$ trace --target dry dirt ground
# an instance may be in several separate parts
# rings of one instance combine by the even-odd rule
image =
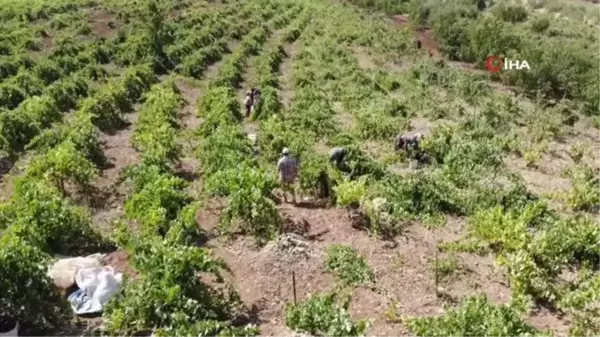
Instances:
[[[402,236],[396,238],[394,242],[380,240],[352,227],[352,222],[346,209],[311,207],[310,202],[302,205],[280,204],[279,209],[285,220],[288,233],[262,247],[258,247],[251,238],[240,236],[227,241],[212,234],[205,246],[212,249],[216,256],[223,258],[232,269],[232,274],[226,279],[236,286],[255,323],[259,325],[263,335],[276,335],[289,334],[284,317],[285,304],[293,301],[292,272],[296,275],[297,295],[299,301],[314,293],[333,289],[336,283],[335,276],[325,272],[323,266],[328,245],[339,243],[350,245],[366,258],[375,272],[377,281],[374,289],[358,288],[354,293],[351,312],[355,318],[369,318],[373,323],[368,335],[396,335],[409,333],[400,323],[390,318],[391,312],[398,318],[404,315],[435,315],[443,312],[442,305],[445,301],[455,301],[465,296],[483,292],[496,302],[504,303],[509,300],[510,292],[502,269],[497,267],[493,257],[470,254],[459,254],[460,270],[448,279],[441,281],[436,295],[434,274],[432,270],[438,243],[459,239],[463,231],[464,219],[449,219],[447,226],[432,232],[415,223],[407,224]],[[199,213],[197,219],[201,227],[211,232],[218,221],[218,215],[223,206],[223,202],[215,202]],[[444,258],[445,254],[439,252],[439,259]],[[296,233],[290,234],[290,228],[294,228]],[[542,319],[540,325],[546,324]]]
[[[95,8],[90,11],[88,18],[88,22],[91,26],[93,34],[100,37],[108,39],[115,37],[122,25],[116,19],[114,15],[101,8]]]
[[[433,37],[431,29],[427,28],[421,28],[414,32],[415,37],[421,42],[423,50],[424,48],[429,54],[429,55],[437,60],[442,59],[442,55],[439,51],[439,46]],[[408,17],[405,15],[397,15],[393,17],[395,24],[401,27],[404,27],[408,25],[409,21]]]
[[[94,194],[98,197],[91,203],[92,216],[92,220],[96,228],[105,233],[110,230],[112,222],[118,218],[123,214],[123,206],[126,195],[126,186],[117,183],[123,170],[127,167],[137,164],[140,160],[138,152],[132,147],[131,140],[133,135],[135,124],[138,118],[138,112],[139,106],[136,106],[133,112],[123,115],[127,124],[122,128],[113,133],[101,133],[101,139],[104,153],[108,160],[107,164],[92,184],[96,191]]]

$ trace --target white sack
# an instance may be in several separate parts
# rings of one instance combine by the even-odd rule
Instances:
[[[62,258],[50,266],[47,274],[53,281],[56,286],[65,289],[71,287],[75,282],[75,276],[78,270],[82,268],[88,268],[101,267],[104,254],[95,254],[85,257]]]

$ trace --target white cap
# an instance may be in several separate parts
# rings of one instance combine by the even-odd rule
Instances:
[[[288,155],[290,152],[288,148],[287,147],[283,149],[282,152],[283,155]]]

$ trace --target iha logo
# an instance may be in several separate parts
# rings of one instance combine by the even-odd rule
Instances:
[[[525,69],[530,70],[530,67],[527,61],[511,60],[506,58],[502,58],[498,56],[489,56],[486,60],[486,67],[490,72],[495,73],[499,72],[501,70],[521,70]]]

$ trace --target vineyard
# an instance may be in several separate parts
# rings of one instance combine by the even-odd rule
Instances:
[[[591,2],[558,0],[529,1],[427,0],[179,0],[0,0],[0,333],[18,324],[19,335],[172,336],[244,336],[267,335],[353,336],[514,336],[518,335],[593,336],[600,334],[600,152],[599,6]],[[101,315],[76,316],[67,300],[70,290],[56,287],[46,270],[57,258],[83,256],[104,253],[104,263],[124,275],[117,292],[104,307]],[[284,147],[300,162],[296,203],[284,202],[276,165]],[[422,148],[429,161],[417,164],[407,153],[393,149],[395,136],[409,131],[423,134]],[[485,59],[493,54],[530,62],[530,71],[486,72]],[[332,147],[345,147],[350,175],[330,164],[329,152]],[[249,88],[260,88],[261,100],[248,118],[244,116],[243,98]]]

